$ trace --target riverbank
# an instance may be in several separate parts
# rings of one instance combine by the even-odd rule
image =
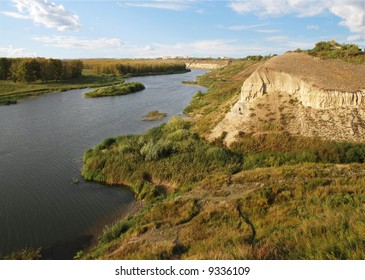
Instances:
[[[92,234],[93,225],[97,226],[113,213],[134,202],[134,194],[125,187],[111,187],[82,180],[80,172],[83,152],[108,136],[124,134],[140,134],[162,121],[147,122],[141,120],[147,112],[158,110],[172,116],[181,113],[197,90],[205,90],[200,87],[193,88],[182,85],[180,81],[193,79],[206,72],[194,70],[185,74],[128,78],[126,82],[140,81],[147,87],[142,94],[135,94],[114,98],[85,99],[83,95],[88,89],[45,95],[21,103],[16,106],[8,106],[1,108],[0,112],[3,128],[0,140],[1,191],[0,202],[4,210],[0,220],[6,227],[0,228],[0,255],[7,255],[22,248],[46,248],[65,240],[73,241],[79,237]]]
[[[81,77],[75,79],[64,81],[39,82],[29,83],[15,82],[8,80],[0,80],[0,105],[14,105],[23,100],[28,98],[35,97],[45,94],[62,92],[74,89],[97,88],[117,85],[123,83],[125,78],[161,75],[181,74],[190,72],[190,69],[180,70],[167,70],[164,72],[152,72],[128,73],[121,75],[99,74],[94,74],[90,69],[84,69]]]
[[[197,94],[190,104],[189,114],[194,118],[189,122],[176,118],[141,135],[119,136],[84,153],[83,177],[109,184],[114,183],[128,185],[140,200],[144,201],[144,207],[133,216],[121,220],[101,236],[99,244],[81,257],[87,259],[364,259],[364,225],[365,213],[360,209],[365,202],[365,191],[362,187],[365,176],[364,169],[365,149],[363,144],[334,142],[273,132],[258,138],[251,135],[242,135],[242,141],[228,150],[218,138],[213,144],[203,138],[226,112],[239,96],[241,83],[254,71],[256,61],[234,62],[222,70],[212,72],[197,80],[209,88],[206,94]]]

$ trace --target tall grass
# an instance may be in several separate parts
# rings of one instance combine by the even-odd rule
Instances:
[[[214,146],[201,140],[198,136],[189,131],[189,123],[175,116],[167,123],[153,129],[142,135],[130,135],[117,137],[111,146],[102,144],[84,153],[83,176],[87,179],[108,183],[129,185],[139,198],[145,199],[161,195],[160,191],[153,182],[166,182],[168,186],[175,185],[185,189],[206,178],[212,172],[231,173],[240,170],[242,158],[238,155],[224,148]]]
[[[190,192],[170,195],[165,199],[147,205],[141,212],[122,221],[105,231],[98,246],[85,257],[92,258],[131,259],[365,259],[365,212],[361,210],[365,202],[365,191],[363,187],[365,180],[364,166],[359,164],[343,166],[315,164],[303,164],[276,168],[258,169],[240,172],[231,177],[226,184],[221,184],[213,188],[205,184],[198,185]]]

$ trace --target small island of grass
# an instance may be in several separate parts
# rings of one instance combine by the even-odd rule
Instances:
[[[128,94],[137,92],[142,90],[146,88],[145,87],[142,83],[137,82],[134,82],[130,83],[126,83],[100,88],[84,94],[85,97],[90,98],[102,97],[111,96],[127,95]]]
[[[166,114],[168,113],[165,113],[157,111],[152,111],[148,113],[143,117],[143,119],[141,120],[146,121],[152,121],[161,120],[168,115]]]

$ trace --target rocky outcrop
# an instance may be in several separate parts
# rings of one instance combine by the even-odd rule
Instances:
[[[225,140],[227,144],[232,143],[239,132],[254,133],[264,133],[272,130],[281,131],[285,130],[293,134],[298,134],[306,136],[318,136],[325,139],[353,141],[365,141],[365,78],[365,66],[354,65],[339,61],[325,61],[302,54],[289,53],[282,56],[274,57],[256,70],[243,84],[240,99],[216,128],[212,131],[211,138],[219,138],[224,131],[227,135]]]

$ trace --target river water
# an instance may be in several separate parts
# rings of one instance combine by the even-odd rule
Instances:
[[[71,257],[76,251],[89,242],[97,227],[130,210],[135,203],[133,194],[128,188],[105,186],[97,183],[85,182],[81,177],[82,155],[85,150],[99,143],[105,138],[130,133],[141,133],[163,121],[145,122],[140,120],[148,111],[157,110],[168,113],[168,117],[182,113],[183,108],[187,106],[195,92],[205,88],[183,85],[181,81],[193,81],[198,75],[202,75],[206,71],[195,70],[184,74],[131,78],[126,81],[140,81],[147,87],[143,91],[125,96],[88,99],[82,96],[88,89],[66,91],[62,93],[50,94],[24,101],[17,105],[0,107],[0,256],[22,248],[44,247],[47,257],[54,259]]]

